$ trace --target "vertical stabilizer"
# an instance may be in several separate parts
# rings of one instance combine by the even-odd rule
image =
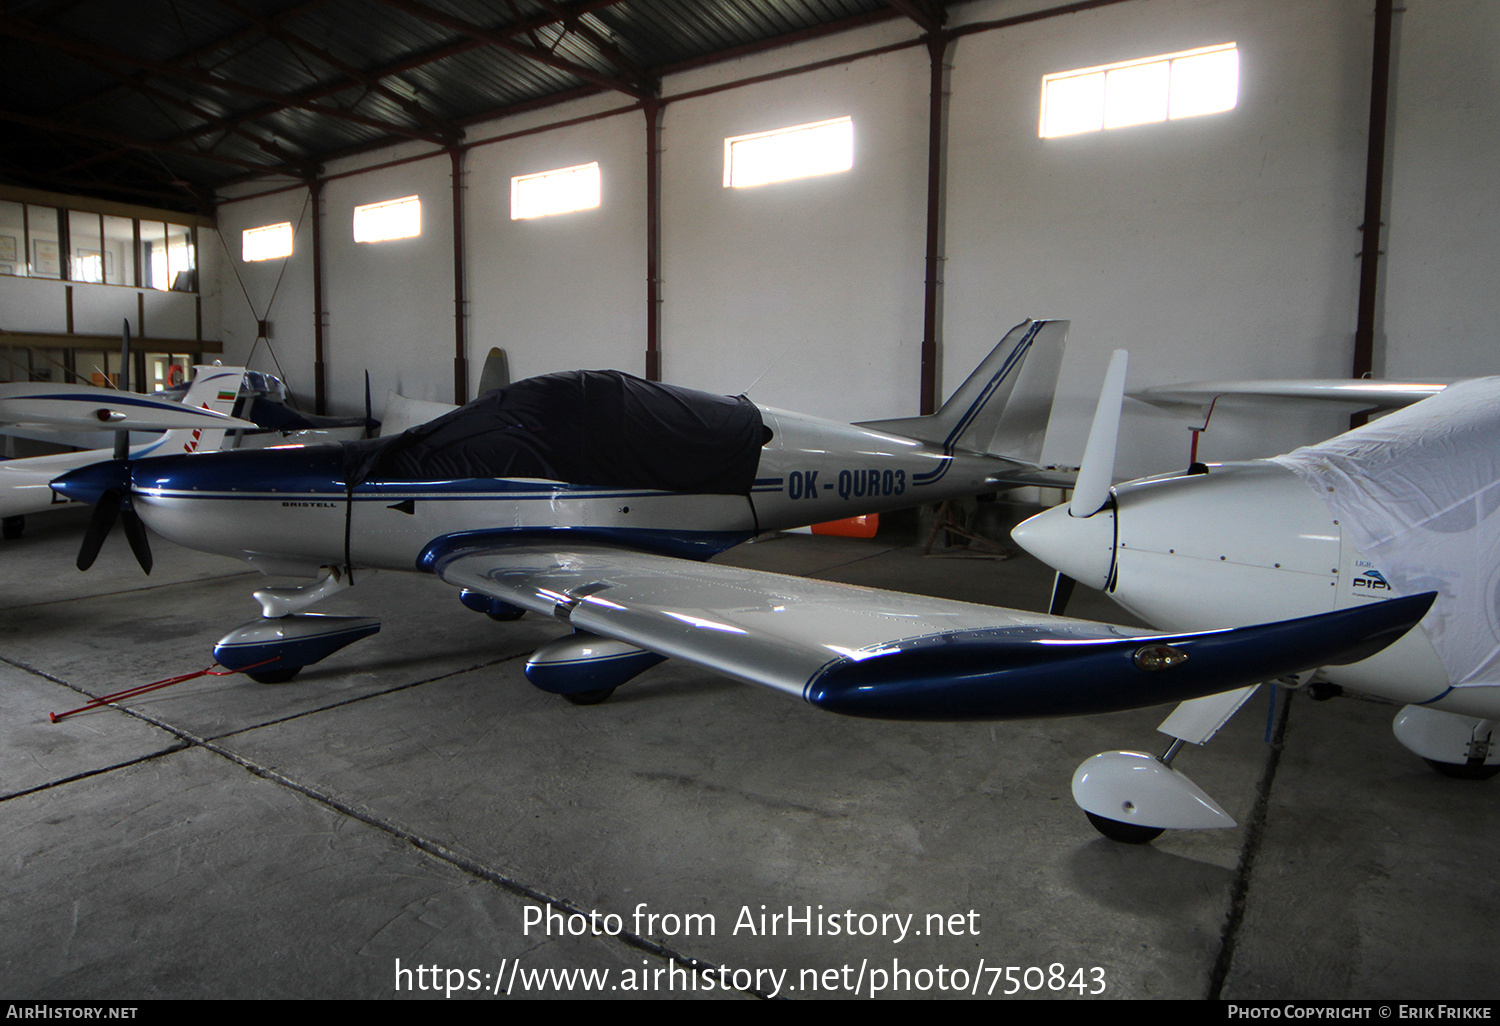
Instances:
[[[860,426],[916,439],[952,452],[959,450],[993,453],[1027,463],[1038,462],[1048,422],[1069,325],[1067,320],[1026,320],[1010,331],[934,415],[864,422]]]
[[[182,400],[185,406],[232,415],[244,374],[244,368],[201,365],[194,368],[194,377]],[[131,455],[174,455],[179,453],[215,451],[223,447],[225,430],[220,428],[196,429],[182,429],[169,430],[158,440]]]

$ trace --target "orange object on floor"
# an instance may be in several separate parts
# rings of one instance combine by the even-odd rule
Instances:
[[[812,525],[811,530],[814,535],[836,536],[866,539],[873,538],[877,533],[879,521],[878,513],[859,516]]]

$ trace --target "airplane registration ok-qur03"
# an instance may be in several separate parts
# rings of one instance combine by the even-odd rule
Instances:
[[[432,572],[459,589],[464,605],[503,620],[531,612],[559,618],[574,630],[533,654],[525,672],[532,684],[580,703],[602,701],[616,687],[665,658],[686,660],[736,679],[788,692],[829,711],[869,717],[939,720],[999,719],[1101,712],[1189,699],[1371,654],[1398,638],[1422,617],[1433,598],[1426,594],[1235,629],[1164,633],[744,570],[705,561],[757,533],[994,490],[1035,476],[1067,328],[1066,321],[1027,321],[1010,331],[935,415],[847,424],[607,372],[561,373],[520,381],[398,435],[363,442],[114,461],[68,473],[52,484],[58,492],[97,505],[83,548],[96,548],[122,504],[159,534],[188,547],[241,558],[269,573],[322,577],[304,588],[257,591],[265,616],[225,637],[214,652],[223,665],[263,680],[284,679],[379,626],[373,619],[302,613],[365,568]]]

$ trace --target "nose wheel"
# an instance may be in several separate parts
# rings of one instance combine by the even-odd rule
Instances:
[[[261,684],[277,684],[289,682],[301,671],[301,666],[287,667],[263,671],[247,671],[246,675],[251,679]]]
[[[1452,779],[1471,780],[1486,780],[1500,774],[1500,764],[1487,765],[1482,762],[1454,763],[1442,762],[1428,757],[1423,760],[1437,772]]]
[[[1117,821],[1085,810],[1088,820],[1103,836],[1118,842],[1128,844],[1148,844],[1163,833],[1165,828],[1143,826]]]

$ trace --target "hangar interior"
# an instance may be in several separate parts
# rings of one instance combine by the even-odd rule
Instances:
[[[470,399],[490,348],[503,348],[513,377],[607,367],[845,422],[930,413],[1018,320],[1054,316],[1072,321],[1042,463],[1076,468],[1110,351],[1129,349],[1131,389],[1199,380],[1360,377],[1446,381],[1493,374],[1500,230],[1494,170],[1500,155],[1500,12],[1483,0],[1374,0],[717,0],[367,0],[112,4],[38,0],[0,14],[9,140],[0,175],[0,379],[114,375],[119,320],[137,327],[137,383],[162,384],[191,357],[279,374],[309,411],[355,415],[390,392],[443,404]],[[375,574],[328,608],[382,614],[382,634],[283,686],[212,677],[53,725],[46,712],[202,665],[214,638],[247,613],[259,576],[241,564],[159,543],[155,574],[143,578],[117,538],[86,578],[71,566],[85,512],[59,511],[5,542],[1,812],[7,840],[0,979],[16,997],[431,996],[398,966],[476,970],[489,993],[503,971],[599,969],[702,996],[850,996],[846,983],[786,990],[810,969],[928,970],[902,996],[987,994],[994,966],[1016,966],[1030,996],[1087,997],[1100,967],[1111,998],[1495,998],[1485,929],[1496,913],[1494,785],[1438,778],[1391,738],[1389,705],[1257,698],[1190,766],[1241,825],[1126,848],[1097,836],[1067,796],[1078,761],[1107,747],[1155,747],[1162,708],[1090,718],[985,724],[892,724],[843,719],[669,661],[599,707],[573,707],[526,684],[520,664],[565,625],[536,618],[491,625],[430,576]],[[742,565],[1036,610],[1046,608],[1052,574],[1033,559],[924,558],[910,517],[873,540],[778,537],[718,557]],[[1046,134],[1043,80],[1227,53],[1237,73],[1232,104],[1209,113],[1101,114],[1098,128]],[[727,182],[730,141],[829,123],[849,126],[847,168],[742,189]],[[1348,417],[1302,408],[1221,412],[1197,449],[1205,461],[1266,457],[1343,431]],[[908,938],[736,928],[763,908],[935,916],[950,928]],[[1126,404],[1116,478],[1182,469],[1192,423]],[[594,167],[597,200],[566,213],[518,217],[519,179]],[[416,196],[417,235],[357,242],[355,210]],[[598,935],[524,926],[529,909],[619,915],[623,928]],[[247,231],[288,225],[290,256],[247,260]],[[1092,593],[1068,613],[1123,624],[1129,615]],[[682,962],[751,972],[713,991]],[[962,966],[973,991],[936,985],[937,965]],[[987,512],[1006,525],[1035,509],[1003,500]]]

